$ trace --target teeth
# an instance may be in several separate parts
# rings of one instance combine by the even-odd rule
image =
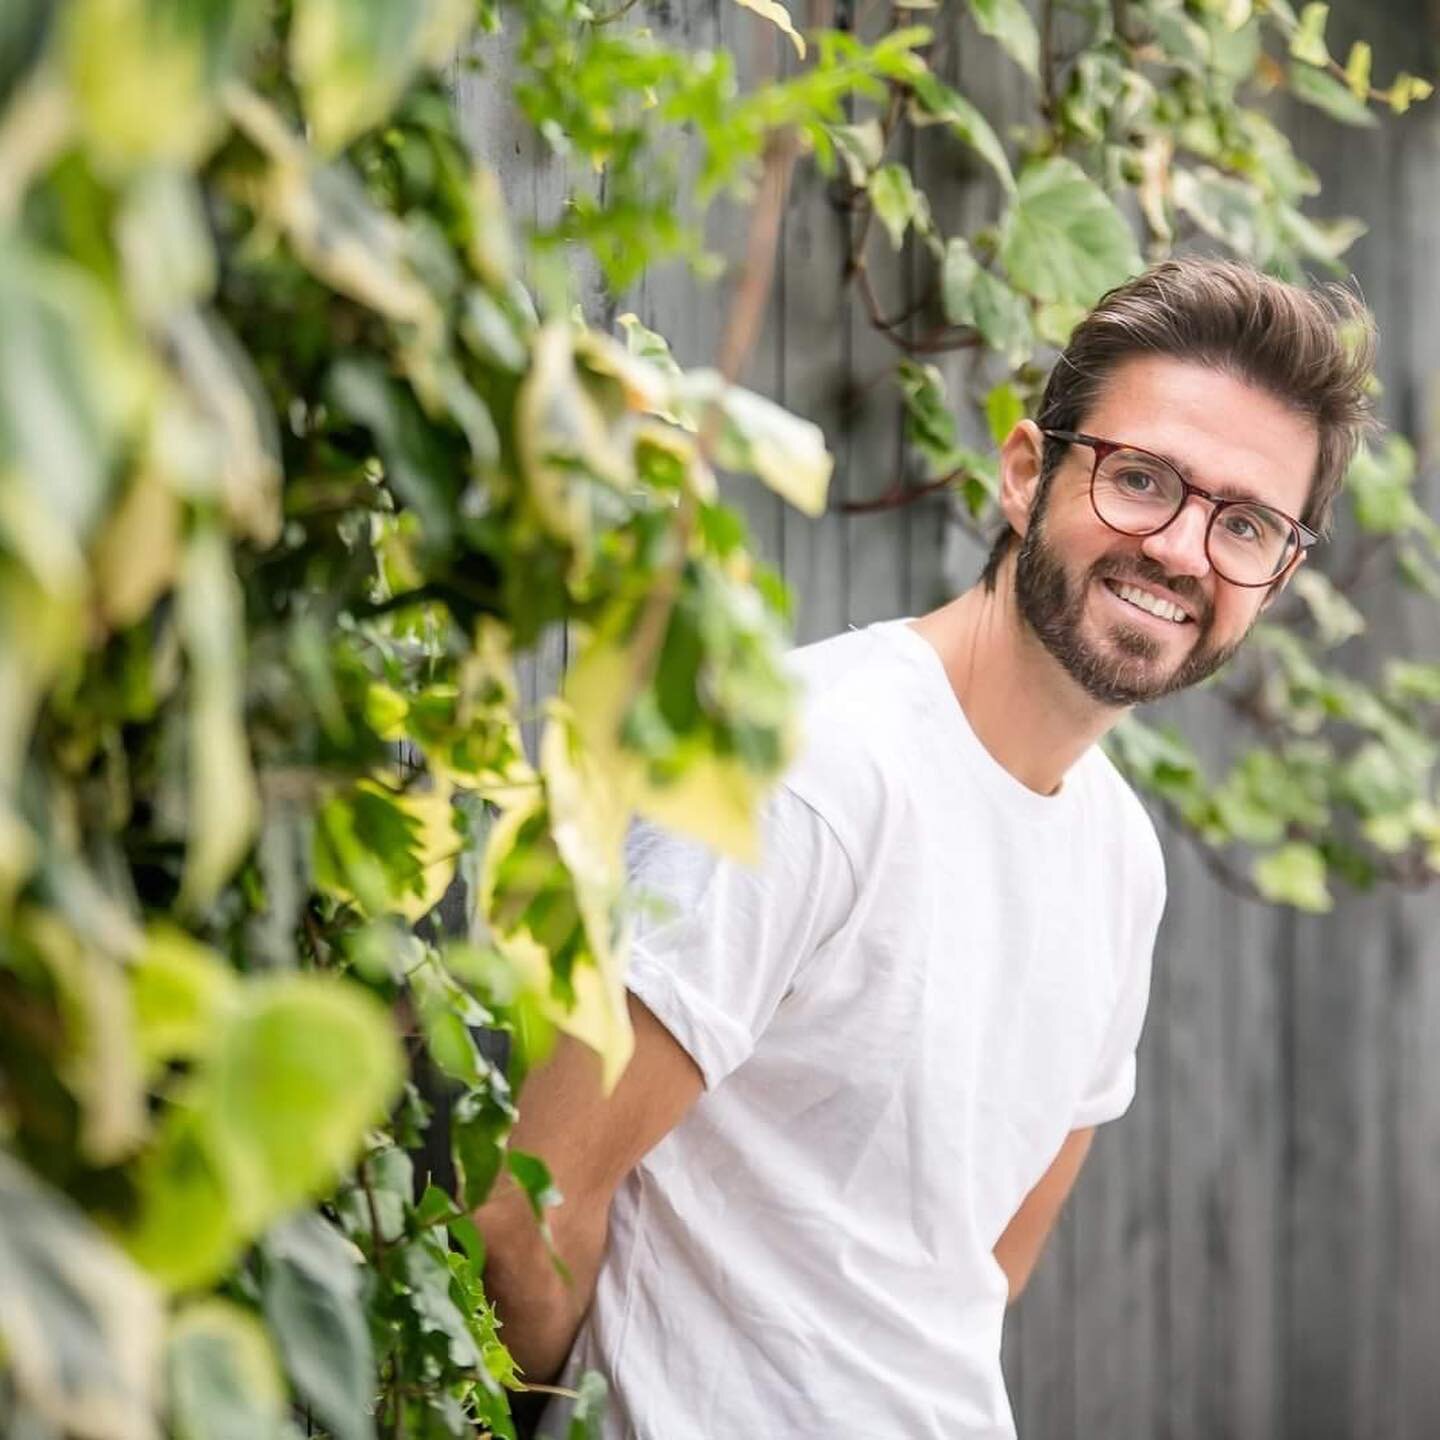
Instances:
[[[1158,617],[1178,623],[1184,623],[1187,619],[1186,613],[1173,603],[1159,598],[1134,586],[1118,582],[1115,586],[1116,591],[1124,600]]]

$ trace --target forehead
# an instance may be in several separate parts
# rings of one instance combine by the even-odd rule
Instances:
[[[1151,450],[1174,461],[1189,480],[1203,488],[1262,500],[1298,517],[1306,505],[1318,454],[1318,434],[1315,424],[1260,387],[1210,366],[1166,357],[1144,356],[1125,360],[1106,378],[1099,396],[1078,427],[1099,437]]]

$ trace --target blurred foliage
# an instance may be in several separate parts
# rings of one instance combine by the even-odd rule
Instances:
[[[632,3],[598,14],[576,0],[207,0],[11,0],[0,14],[0,821],[0,1422],[24,1437],[403,1436],[513,1435],[507,1394],[521,1384],[482,1289],[483,1243],[469,1215],[505,1172],[543,1209],[557,1199],[542,1162],[507,1148],[520,1082],[561,1027],[596,1047],[611,1082],[625,1062],[623,832],[636,812],[750,855],[756,802],[793,750],[782,587],[748,555],[743,525],[717,498],[716,469],[750,472],[811,515],[823,508],[831,463],[817,429],[713,370],[681,371],[660,337],[629,316],[616,337],[586,327],[556,275],[585,246],[616,290],[671,256],[713,271],[700,237],[711,197],[748,198],[776,135],[793,134],[833,179],[853,229],[852,282],[897,353],[896,382],[916,460],[972,525],[990,512],[994,461],[961,444],[935,354],[979,352],[977,403],[997,437],[1035,402],[1044,354],[1102,289],[1196,231],[1289,275],[1336,260],[1359,227],[1302,212],[1317,184],[1259,103],[1282,88],[1352,124],[1425,97],[1410,76],[1375,89],[1367,50],[1329,57],[1323,6],[1168,0],[1066,6],[1066,53],[1018,0],[904,9],[872,36],[802,27],[774,0],[743,0],[753,25],[778,24],[800,68],[741,91],[734,57],[664,44]],[[1392,660],[1372,687],[1336,670],[1328,654],[1364,629],[1343,583],[1310,575],[1230,696],[1262,734],[1229,774],[1211,779],[1181,735],[1130,721],[1114,737],[1125,767],[1207,845],[1255,847],[1254,889],[1290,904],[1324,907],[1332,878],[1425,880],[1440,861],[1432,740],[1440,667]],[[583,162],[556,223],[524,235],[508,226],[498,182],[465,152],[448,83],[457,49],[509,92],[550,146]],[[1414,455],[1396,438],[1356,463],[1349,517],[1415,586],[1440,599],[1440,536],[1413,497]],[[999,187],[996,224],[948,236],[895,141],[904,126],[941,127]],[[1037,86],[1034,123],[1007,135],[940,76],[934,47],[964,18]],[[918,244],[934,275],[927,313],[887,320],[866,270],[874,217],[890,245]],[[420,1072],[448,1088],[453,1194],[414,1173],[431,1120]],[[563,630],[572,662],[561,697],[526,707],[514,664]],[[461,881],[470,903],[466,933],[441,928],[435,906]],[[503,1069],[475,1043],[480,1027],[511,1032]],[[587,1378],[573,1434],[590,1434],[602,1396]]]
[[[506,1389],[520,1384],[482,1290],[483,1246],[469,1215],[505,1170],[544,1208],[557,1200],[542,1162],[506,1149],[519,1080],[561,1027],[597,1048],[611,1084],[627,1059],[621,840],[637,810],[749,854],[755,802],[793,747],[782,590],[747,554],[741,521],[717,501],[714,464],[755,474],[812,514],[822,508],[831,464],[817,429],[708,370],[682,373],[648,331],[605,336],[526,286],[527,248],[508,226],[498,184],[464,149],[444,66],[499,14],[470,0],[214,0],[37,0],[5,7],[0,32],[0,913],[0,1430],[17,1436],[298,1435],[336,1436],[513,1434]],[[535,713],[522,702],[514,662],[564,626],[575,661],[573,687]],[[455,1194],[425,1183],[411,1163],[430,1123],[420,1070],[449,1089]],[[515,16],[532,69],[527,105],[546,107],[538,79],[576,17],[529,6]],[[466,933],[443,933],[434,911],[459,875],[476,903]],[[480,1027],[515,1032],[505,1070],[476,1045]],[[699,96],[672,62],[645,83]]]

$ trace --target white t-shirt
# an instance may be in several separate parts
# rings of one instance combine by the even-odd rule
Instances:
[[[571,1355],[568,1379],[595,1367],[611,1384],[606,1440],[872,1440],[998,1440],[1015,1435],[999,1361],[1007,1283],[991,1249],[1070,1131],[1118,1117],[1130,1103],[1165,877],[1154,829],[1137,799],[1098,748],[1086,753],[1050,798],[1027,789],[994,760],[971,731],[933,647],[905,622],[895,620],[802,649],[792,657],[807,690],[804,752],[765,810],[762,863],[752,871],[646,827],[631,842],[635,883],[663,903],[639,928],[628,984],[699,1065],[707,1089],[691,1112],[642,1162],[617,1192],[594,1304]],[[541,1434],[562,1434],[555,1407]]]

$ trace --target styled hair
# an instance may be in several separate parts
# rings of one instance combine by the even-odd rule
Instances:
[[[1208,365],[1264,390],[1315,425],[1319,451],[1308,499],[1300,519],[1319,533],[1327,533],[1335,500],[1359,442],[1372,425],[1369,382],[1376,350],[1373,320],[1356,294],[1339,285],[1308,288],[1283,282],[1237,261],[1191,257],[1164,261],[1106,294],[1079,324],[1050,372],[1037,418],[1040,428],[1080,431],[1119,363],[1139,356],[1163,356]],[[986,589],[993,589],[1004,556],[1017,537],[1008,524],[994,543],[981,577]],[[1066,448],[1046,438],[1037,506]]]

